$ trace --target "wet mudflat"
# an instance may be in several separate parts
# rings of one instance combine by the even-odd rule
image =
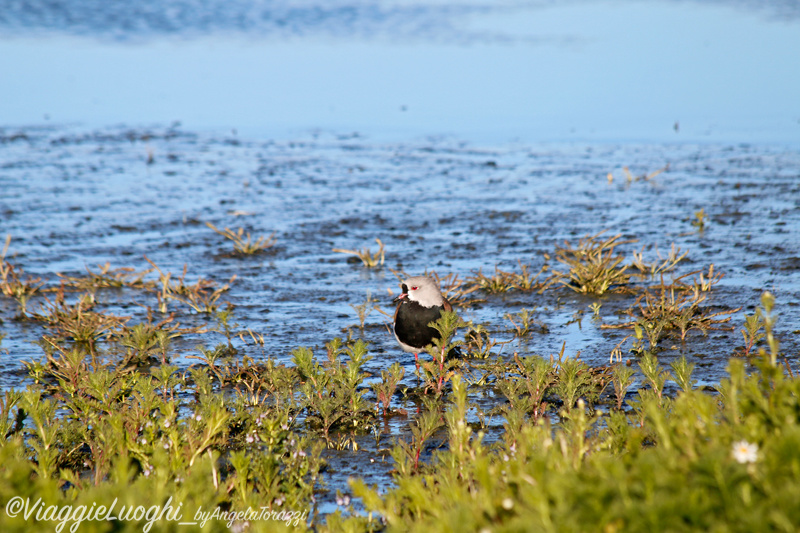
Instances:
[[[641,249],[649,262],[666,256],[672,245],[688,254],[664,281],[697,271],[723,273],[701,306],[709,312],[741,309],[716,331],[690,330],[683,341],[676,332],[660,340],[656,354],[664,365],[683,355],[696,365],[694,376],[700,386],[718,383],[735,348],[743,345],[744,315],[752,313],[765,289],[776,295],[780,349],[796,367],[800,272],[800,244],[795,237],[800,219],[800,152],[776,145],[623,145],[579,144],[478,146],[445,137],[402,143],[377,143],[358,136],[310,135],[290,141],[265,141],[188,132],[177,125],[168,128],[83,130],[71,128],[4,129],[2,139],[3,232],[12,236],[6,259],[43,283],[42,291],[57,289],[63,276],[81,277],[109,262],[111,268],[159,269],[192,284],[200,278],[229,286],[218,301],[219,309],[231,308],[232,343],[240,356],[291,364],[291,351],[305,345],[324,359],[325,343],[338,336],[366,340],[371,358],[363,368],[375,377],[396,361],[407,369],[402,385],[417,388],[412,357],[398,348],[388,326],[392,310],[391,297],[399,291],[397,274],[490,275],[497,269],[519,272],[521,266],[568,270],[554,258],[557,247],[603,231],[633,241],[616,248],[628,264]],[[566,356],[578,356],[590,366],[608,365],[612,351],[631,330],[601,328],[630,320],[621,313],[633,303],[629,295],[586,296],[560,284],[542,291],[472,292],[459,312],[462,319],[483,325],[498,344],[493,356],[556,355],[564,344]],[[43,360],[43,324],[19,317],[20,307],[12,297],[0,298],[2,388],[21,388],[32,382],[22,362]],[[346,488],[345,479],[357,473],[379,483],[390,481],[386,448],[407,430],[412,417],[388,420],[357,440],[362,450],[354,472],[348,451],[330,452],[327,488]],[[167,309],[182,326],[207,329],[180,337],[170,345],[168,360],[187,369],[200,344],[208,348],[227,342],[214,313],[200,313],[174,299]],[[162,317],[155,294],[127,288],[96,290],[95,308],[137,323]],[[232,242],[211,230],[206,223],[266,236],[274,233],[276,244],[259,255],[233,254]],[[385,244],[385,265],[370,269],[334,248],[377,250],[376,237]],[[504,315],[530,309],[538,326],[523,338],[514,338],[515,325]],[[55,292],[42,292],[27,303],[29,313],[42,312]],[[397,395],[392,405],[410,411],[419,408],[414,399]],[[488,388],[484,400],[488,409],[504,399]],[[622,344],[623,359],[638,360],[629,340]],[[355,307],[368,301],[369,312],[362,327]],[[651,285],[658,280],[633,277],[631,287]],[[705,213],[703,229],[696,224],[700,209]],[[502,432],[502,419],[488,425]],[[597,319],[589,306],[600,303]],[[248,331],[264,337],[258,344]]]

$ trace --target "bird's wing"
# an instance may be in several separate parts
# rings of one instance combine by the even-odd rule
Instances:
[[[452,306],[446,298],[445,298],[443,303],[443,307],[445,311],[451,312],[452,310]]]

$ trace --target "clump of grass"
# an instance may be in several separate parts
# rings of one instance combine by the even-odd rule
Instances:
[[[715,273],[713,263],[709,267],[707,276],[703,271],[699,271],[699,280],[696,280],[693,285],[693,289],[696,294],[700,292],[709,292],[713,286],[719,282],[724,276],[724,274],[720,272]],[[692,275],[698,272],[694,272],[686,275]]]
[[[621,234],[605,239],[600,238],[602,232],[592,236],[588,236],[580,240],[578,244],[574,249],[567,241],[564,247],[556,247],[556,259],[569,268],[568,272],[553,271],[553,280],[577,292],[584,294],[602,295],[608,291],[623,291],[631,276],[626,271],[629,265],[621,265],[624,259],[624,255],[617,255],[615,251],[617,246],[633,242],[633,240],[621,241]]]
[[[87,275],[82,277],[69,276],[57,274],[63,281],[65,287],[79,291],[92,292],[100,289],[111,288],[120,288],[125,287],[141,289],[150,289],[154,287],[154,282],[143,279],[154,270],[150,269],[142,271],[137,271],[133,268],[125,267],[111,269],[110,263],[108,261],[103,265],[98,265],[98,270],[96,273],[86,266]]]
[[[374,254],[367,246],[362,250],[354,250],[335,248],[331,251],[338,253],[342,253],[352,255],[360,259],[363,265],[368,268],[375,268],[384,264],[385,254],[385,246],[379,238],[376,238],[379,248]]]
[[[226,227],[222,231],[211,223],[206,221],[206,224],[210,229],[232,241],[234,246],[234,252],[243,255],[252,255],[264,252],[276,244],[277,240],[274,231],[269,237],[260,236],[254,242],[250,232],[246,232],[240,227],[236,232]]]
[[[47,299],[46,314],[36,314],[35,318],[43,322],[46,328],[52,332],[51,336],[44,338],[50,342],[57,344],[63,341],[71,341],[85,353],[94,354],[97,342],[104,337],[108,339],[131,318],[121,317],[93,311],[94,304],[91,296],[86,294],[82,295],[75,304],[70,304],[65,300],[63,291],[59,291],[53,301]]]
[[[773,312],[775,300],[773,295],[769,292],[764,292],[761,297],[761,307],[757,309],[757,313],[763,325],[764,335],[766,339],[769,352],[762,348],[759,349],[759,355],[764,359],[768,359],[773,367],[777,366],[777,358],[779,354],[779,342],[774,333],[774,327],[778,319]]]
[[[545,324],[535,318],[536,308],[530,309],[524,308],[517,313],[506,313],[504,316],[505,319],[511,322],[514,327],[513,331],[516,337],[521,339],[530,335],[534,328],[541,333],[547,333],[549,330]]]
[[[666,286],[662,280],[661,284],[653,289],[645,289],[630,308],[625,311],[633,320],[619,325],[602,324],[600,328],[631,328],[635,330],[637,338],[647,337],[651,350],[656,348],[660,340],[673,331],[679,332],[681,341],[685,340],[688,331],[695,329],[705,333],[710,330],[729,329],[722,325],[730,321],[730,315],[742,309],[725,310],[712,313],[700,305],[708,298],[695,291],[690,292],[677,290],[675,286]]]
[[[482,324],[475,324],[471,321],[466,323],[467,330],[464,336],[463,346],[470,357],[477,359],[487,359],[492,355],[492,351],[496,346],[504,344],[497,341],[492,337],[488,329]]]
[[[159,323],[147,322],[142,322],[131,327],[125,327],[118,333],[119,343],[126,351],[123,364],[145,364],[160,360],[162,364],[167,364],[168,358],[168,351],[171,340],[183,334],[179,331],[180,324],[170,324],[174,317],[169,317]]]
[[[199,278],[195,283],[190,284],[185,281],[188,267],[185,264],[181,275],[173,282],[171,273],[162,271],[155,263],[145,256],[145,260],[149,262],[159,274],[159,288],[156,294],[158,299],[158,308],[161,313],[168,313],[168,300],[175,300],[185,304],[198,313],[212,315],[217,313],[222,302],[219,301],[222,295],[229,290],[231,285],[237,278],[236,274],[232,275],[228,282],[219,286],[216,281]]]
[[[178,287],[178,291],[170,295],[170,297],[187,305],[197,313],[208,314],[213,314],[217,313],[221,304],[219,301],[222,295],[229,290],[230,286],[235,280],[237,276],[235,273],[226,284],[218,285],[214,280],[206,280],[199,277],[196,283],[189,285],[182,285]]]
[[[666,257],[662,257],[657,248],[655,249],[659,260],[652,262],[646,262],[644,259],[644,251],[645,247],[643,246],[640,252],[632,251],[633,257],[632,266],[638,270],[641,276],[653,278],[658,275],[674,270],[678,264],[688,255],[688,250],[681,253],[680,248],[676,248],[675,243],[672,243],[670,250]]]
[[[495,294],[507,292],[512,290],[531,291],[535,290],[541,292],[550,285],[544,281],[539,281],[539,277],[548,269],[547,265],[543,266],[536,274],[532,274],[530,270],[530,266],[522,264],[519,260],[520,273],[501,270],[496,265],[494,274],[489,276],[483,274],[481,268],[465,281],[472,290],[481,290],[491,294]]]

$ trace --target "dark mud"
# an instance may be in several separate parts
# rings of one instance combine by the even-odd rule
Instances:
[[[619,249],[627,255],[646,246],[645,258],[656,259],[655,245],[663,255],[673,243],[690,254],[676,271],[678,275],[710,266],[725,274],[705,305],[716,311],[743,307],[730,321],[735,331],[690,332],[684,342],[670,337],[657,356],[665,364],[684,354],[695,364],[698,386],[718,383],[735,348],[743,343],[739,329],[765,289],[775,293],[782,351],[797,369],[800,291],[800,150],[772,145],[521,145],[498,148],[474,146],[449,137],[381,145],[359,136],[312,135],[292,141],[262,141],[188,133],[178,127],[84,131],[67,128],[4,129],[0,133],[0,210],[2,235],[12,235],[8,260],[54,288],[59,274],[78,276],[109,261],[112,267],[149,268],[145,255],[163,270],[178,276],[186,265],[188,283],[200,277],[223,283],[238,276],[222,300],[232,303],[236,329],[263,333],[265,346],[233,340],[241,354],[288,363],[292,349],[310,345],[321,358],[325,341],[349,334],[369,341],[371,358],[365,368],[374,375],[397,360],[407,368],[405,385],[414,386],[413,360],[397,347],[384,316],[373,310],[362,330],[354,308],[371,294],[388,314],[399,282],[391,269],[413,275],[432,270],[443,276],[454,272],[463,278],[479,271],[518,270],[518,260],[537,271],[559,244],[603,231],[639,241]],[[536,307],[535,317],[549,329],[505,346],[502,353],[553,355],[566,343],[566,355],[577,355],[591,365],[607,364],[613,348],[628,332],[600,328],[600,324],[617,324],[632,299],[617,295],[589,298],[562,287],[539,293],[480,294],[484,301],[460,312],[463,318],[485,324],[499,341],[514,338],[504,314]],[[19,310],[13,299],[0,298],[1,388],[23,388],[28,382],[21,362],[42,359],[40,324],[15,318]],[[350,472],[346,455],[330,454],[329,488],[343,488],[347,475],[367,475],[369,484],[387,479],[391,441],[408,430],[405,419],[392,421],[382,435],[361,437],[359,446],[370,451],[370,463]],[[132,318],[130,324],[144,320],[149,307],[158,316],[154,295],[128,289],[110,289],[97,292],[98,308]],[[277,237],[277,244],[265,253],[252,256],[232,255],[232,244],[206,226],[205,222]],[[331,249],[373,247],[378,237],[386,244],[386,266],[370,271]],[[211,346],[226,339],[219,333],[179,339],[170,348],[174,363],[186,368],[198,342]],[[214,321],[174,301],[169,307],[181,324],[214,326]],[[669,169],[650,180],[627,180],[623,167],[638,177],[668,165]],[[701,208],[709,218],[702,233],[690,223]],[[600,320],[593,320],[589,305],[601,301]],[[43,300],[34,299],[28,308],[37,312]]]

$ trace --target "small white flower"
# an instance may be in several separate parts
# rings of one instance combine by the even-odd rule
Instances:
[[[146,445],[147,443],[147,439],[143,437],[142,437],[140,441],[142,445]]]
[[[510,498],[505,498],[502,502],[502,507],[507,510],[511,510],[513,508],[514,504],[513,500]]]
[[[752,444],[744,440],[733,443],[732,456],[738,462],[743,464],[756,462],[758,455],[758,444]]]
[[[170,421],[168,420],[167,419],[164,423],[164,427],[167,428],[169,428],[171,425]]]
[[[199,422],[200,421],[202,420],[202,416],[199,414],[198,413],[195,417],[195,420]]]
[[[253,435],[252,434],[248,434],[250,435],[247,435],[246,440],[247,443],[253,443],[255,439]]]

